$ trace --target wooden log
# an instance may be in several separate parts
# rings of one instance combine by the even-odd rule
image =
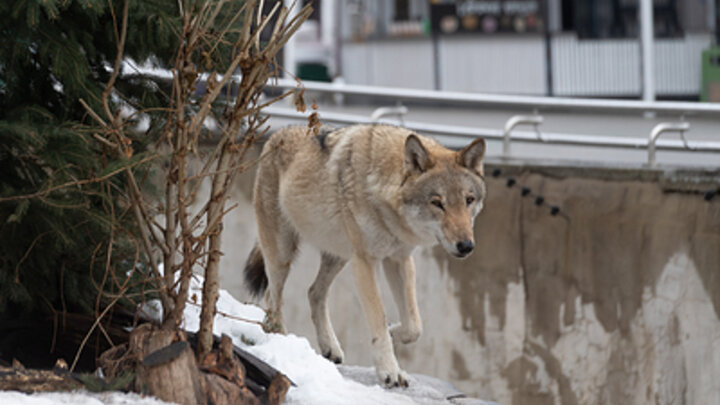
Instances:
[[[245,370],[238,358],[234,356],[233,349],[233,345],[231,340],[227,335],[223,335],[219,346],[205,356],[200,363],[200,367],[203,371],[219,375],[241,387],[245,387]]]
[[[288,390],[291,384],[289,379],[281,373],[277,373],[273,378],[271,382],[269,387],[266,392],[267,396],[267,405],[280,405],[283,403]]]
[[[52,370],[42,370],[26,369],[17,361],[13,361],[13,367],[6,367],[0,366],[0,391],[7,390],[19,391],[27,393],[54,391],[67,391],[81,388],[84,386],[78,381],[68,372],[66,363],[64,361],[57,361],[61,366],[57,366]],[[66,367],[62,367],[63,363]]]
[[[260,403],[257,398],[248,388],[240,386],[230,381],[219,375],[210,373],[203,373],[203,390],[205,394],[206,403],[216,405],[257,405]]]
[[[138,361],[136,365],[136,372],[135,391],[143,393],[147,393],[165,401],[191,405],[206,403],[201,375],[192,350],[185,340],[182,332],[159,330],[148,324],[142,324],[131,333],[129,344],[129,351]]]
[[[295,385],[286,376],[248,352],[232,344],[232,340],[227,336],[215,337],[216,348],[198,363],[195,359],[193,348],[196,342],[195,333],[176,332],[159,330],[150,324],[142,324],[134,330],[126,347],[118,346],[102,354],[99,361],[110,381],[132,369],[136,376],[134,388],[136,392],[149,394],[164,400],[186,404],[224,403],[255,404],[257,399],[264,404],[280,404],[284,399],[290,386]]]
[[[241,360],[246,372],[246,379],[245,384],[257,395],[261,395],[270,385],[274,377],[278,374],[282,374],[281,372],[258,358],[252,354],[237,346],[233,345],[232,352]],[[196,337],[194,333],[188,333],[188,339],[194,347],[196,343]],[[218,345],[221,343],[221,337],[215,336],[215,344]],[[294,382],[285,376],[288,380],[291,386],[295,386]]]

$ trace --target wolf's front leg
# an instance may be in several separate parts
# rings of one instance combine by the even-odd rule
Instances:
[[[355,255],[352,260],[352,265],[356,283],[361,301],[368,323],[371,334],[371,341],[376,372],[382,383],[388,386],[408,386],[408,381],[406,374],[400,369],[393,350],[392,341],[387,327],[386,318],[375,276],[375,268],[378,262],[372,259]]]
[[[397,305],[401,323],[390,328],[391,335],[395,343],[400,342],[406,344],[416,341],[419,337],[422,331],[422,322],[419,313],[416,296],[415,266],[411,255],[400,260],[390,259],[386,259],[383,263],[384,270],[395,301]]]

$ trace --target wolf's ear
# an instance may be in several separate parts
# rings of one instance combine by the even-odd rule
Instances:
[[[415,134],[411,134],[406,138],[405,145],[405,167],[407,171],[421,173],[427,170],[432,164],[428,152],[422,144],[419,138]]]
[[[481,175],[483,174],[483,169],[482,165],[484,156],[486,149],[486,145],[484,139],[478,138],[458,153],[459,163],[465,167],[476,172]]]

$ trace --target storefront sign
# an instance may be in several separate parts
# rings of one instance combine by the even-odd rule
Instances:
[[[431,25],[433,33],[440,34],[479,33],[489,34],[499,32],[512,33],[541,32],[543,28],[541,5],[542,0],[460,0],[456,1],[431,1]]]

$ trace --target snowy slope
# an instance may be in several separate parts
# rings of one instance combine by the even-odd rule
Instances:
[[[297,387],[291,387],[286,398],[287,404],[406,404],[417,404],[410,398],[401,394],[402,388],[387,390],[377,385],[368,386],[344,377],[335,365],[314,351],[307,339],[292,334],[284,335],[264,332],[259,323],[263,321],[265,312],[259,307],[238,302],[226,290],[221,290],[217,306],[218,312],[215,319],[214,334],[228,334],[236,345],[242,347],[285,374],[295,383]],[[199,327],[200,306],[188,305],[185,314],[185,329],[189,331],[197,331]],[[202,292],[202,280],[198,277],[192,281],[190,296],[196,293],[199,303]],[[242,321],[237,318],[245,319],[251,322]],[[248,340],[255,344],[247,345]]]
[[[284,335],[264,332],[261,325],[266,313],[259,307],[238,302],[226,290],[220,290],[214,327],[214,334],[228,334],[236,345],[245,349],[287,375],[297,385],[290,388],[286,400],[287,404],[307,405],[342,404],[354,405],[371,404],[417,404],[424,405],[454,403],[445,399],[448,395],[419,377],[410,377],[410,388],[399,388],[385,389],[378,384],[373,369],[368,367],[342,366],[340,372],[337,366],[314,351],[307,339],[292,334]],[[165,403],[159,400],[132,394],[113,393],[95,394],[81,391],[70,393],[49,393],[29,395],[13,392],[0,392],[0,404],[38,405],[61,404],[72,404],[89,405],[104,404],[123,405],[127,404],[156,405]],[[184,329],[195,332],[199,329],[200,305],[190,301],[185,309]],[[189,294],[198,303],[202,301],[202,278],[196,275],[192,281]],[[159,302],[150,302],[142,310],[153,317],[160,317]],[[472,403],[480,405],[486,402],[478,401]]]
[[[117,392],[107,393],[91,393],[86,391],[64,392],[59,392],[28,394],[12,391],[0,391],[0,404],[7,405],[56,405],[60,404],[85,405],[162,405],[167,403],[151,397],[144,397],[134,393],[121,393]]]

